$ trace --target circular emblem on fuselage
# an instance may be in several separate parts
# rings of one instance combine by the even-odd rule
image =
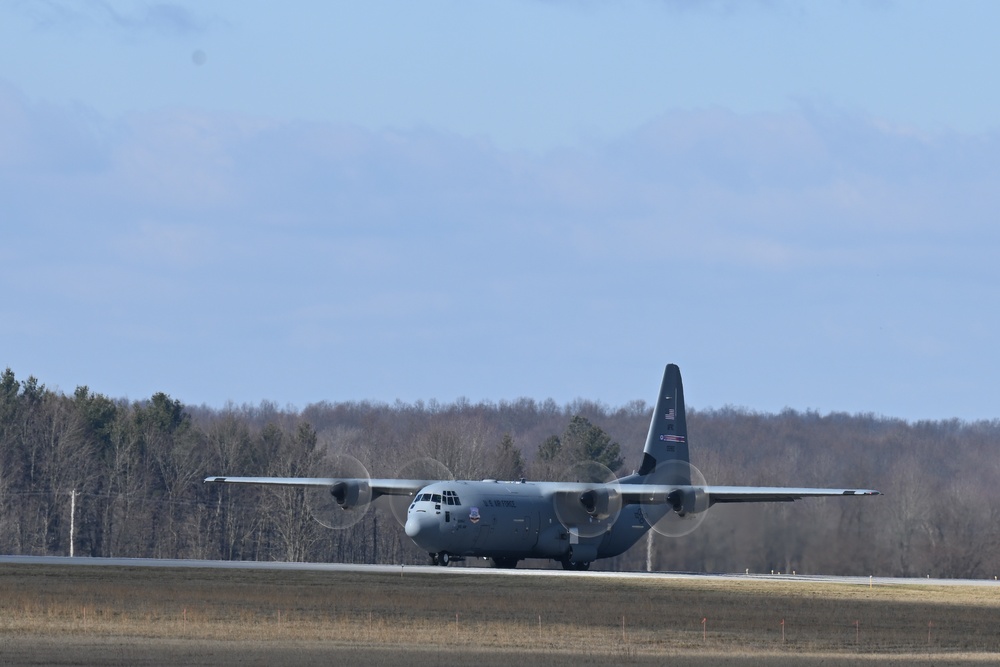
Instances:
[[[480,513],[478,507],[474,506],[470,508],[469,516],[469,520],[474,524],[479,522],[480,518]]]

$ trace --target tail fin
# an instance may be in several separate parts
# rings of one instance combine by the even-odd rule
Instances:
[[[689,463],[685,409],[681,376],[677,365],[669,364],[665,370],[656,404],[651,421],[645,446],[642,464],[638,474],[647,475],[653,472],[657,465],[672,460],[679,460]],[[677,480],[677,483],[691,483],[687,480]]]

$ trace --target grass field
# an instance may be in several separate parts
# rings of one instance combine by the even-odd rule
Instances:
[[[694,665],[986,664],[1000,661],[1000,599],[995,588],[842,585],[788,582],[537,577],[408,572],[404,574],[5,565],[0,566],[0,664],[104,665],[179,664],[193,665],[322,664],[355,662],[366,665],[560,665],[663,664],[666,660]]]

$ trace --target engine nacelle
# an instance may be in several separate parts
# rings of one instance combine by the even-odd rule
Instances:
[[[673,510],[677,514],[682,517],[688,514],[692,514],[706,511],[709,507],[709,500],[708,495],[702,487],[687,487],[680,489],[676,489],[668,494],[667,499]]]
[[[360,504],[366,504],[370,495],[370,491],[368,482],[360,480],[343,480],[337,482],[330,487],[330,494],[341,508],[345,509],[350,509]]]
[[[617,490],[604,487],[589,490],[581,494],[579,499],[582,506],[589,516],[599,519],[604,519],[610,516],[618,509],[620,495]]]

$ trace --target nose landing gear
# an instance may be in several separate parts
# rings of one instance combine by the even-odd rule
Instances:
[[[455,559],[448,553],[444,551],[434,553],[430,553],[431,565],[438,566],[447,566],[454,560],[461,560],[459,559]]]

